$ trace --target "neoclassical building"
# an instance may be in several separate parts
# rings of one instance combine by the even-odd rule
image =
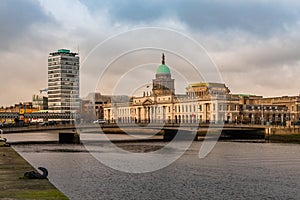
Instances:
[[[246,123],[257,124],[262,124],[279,125],[288,126],[293,125],[300,124],[300,96],[293,96],[271,97],[263,98],[262,96],[250,95],[239,95],[240,101],[240,110],[239,121]]]
[[[172,79],[170,68],[165,63],[165,57],[163,53],[162,58],[162,64],[156,69],[155,79],[153,79],[152,89],[152,93],[144,93],[144,95],[140,97],[118,98],[111,97],[110,101],[104,106],[104,119],[109,122],[128,123],[147,123],[151,122],[158,123],[183,123],[214,122],[216,123],[225,121],[230,122],[237,121],[239,114],[239,96],[230,94],[230,90],[222,83],[197,83],[188,85],[186,89],[186,94],[175,94],[174,79]]]

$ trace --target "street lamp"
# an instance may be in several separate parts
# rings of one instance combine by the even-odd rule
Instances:
[[[260,100],[260,104],[261,116],[261,125],[264,125],[264,107],[262,103],[262,100]]]

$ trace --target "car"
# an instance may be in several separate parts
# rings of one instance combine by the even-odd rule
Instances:
[[[45,121],[47,122],[43,122],[42,125],[43,126],[47,126],[56,125],[56,121]]]
[[[103,119],[99,119],[94,121],[93,120],[93,124],[103,124],[107,122]]]
[[[10,122],[4,122],[3,124],[3,128],[9,128],[14,126],[16,124],[14,124]]]

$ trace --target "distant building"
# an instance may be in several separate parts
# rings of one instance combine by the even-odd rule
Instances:
[[[248,95],[239,95],[240,99],[240,114],[239,118],[242,123],[260,124],[283,125],[287,126],[296,124],[300,124],[300,96],[291,96],[273,97],[263,98],[262,96]]]
[[[73,53],[66,49],[61,49],[56,52],[50,53],[48,59],[48,108],[49,112],[65,113],[69,113],[79,110],[80,106],[79,91],[79,57],[77,53]]]
[[[111,96],[106,95],[102,95],[99,93],[89,93],[88,96],[82,99],[81,110],[81,114],[83,119],[89,121],[93,121],[96,119],[104,119],[104,107],[110,100]]]
[[[186,89],[186,94],[175,94],[174,81],[171,77],[171,71],[165,63],[165,58],[163,54],[162,65],[158,66],[153,84],[152,93],[144,92],[143,96],[137,97],[117,98],[114,96],[109,99],[106,104],[103,104],[104,112],[104,117],[108,122],[129,123],[147,123],[151,122],[158,123],[206,123],[210,122],[217,123],[221,122],[230,123],[277,125],[289,126],[297,124],[300,124],[300,96],[289,96],[264,98],[260,96],[245,94],[231,94],[229,88],[223,83],[199,83],[189,84]]]
[[[32,96],[32,107],[37,109],[40,110],[48,110],[48,97],[47,97],[43,95],[38,95],[36,94]]]
[[[217,123],[223,121],[233,122],[237,120],[239,113],[239,97],[235,95],[231,95],[229,90],[224,84],[218,83],[202,83],[190,84],[187,88],[186,94],[175,94],[174,83],[174,79],[171,78],[171,72],[169,68],[165,63],[165,58],[163,54],[162,60],[162,64],[157,68],[152,90],[152,94],[145,93],[140,97],[132,97],[126,100],[126,99],[116,101],[112,96],[111,101],[104,106],[104,119],[110,122],[129,123],[147,123],[151,122],[158,123],[198,123],[213,122]]]
[[[6,107],[1,107],[0,110],[1,113],[18,113],[19,115],[19,117],[17,118],[2,118],[1,117],[0,122],[4,122],[15,123],[16,120],[25,122],[29,122],[31,120],[27,118],[24,118],[24,114],[28,114],[36,112],[38,112],[38,109],[33,107],[33,106],[32,102],[25,102],[21,103],[21,102],[18,104],[16,104],[12,106]]]

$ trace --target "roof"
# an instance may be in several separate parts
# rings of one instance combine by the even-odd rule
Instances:
[[[169,67],[167,65],[163,64],[162,64],[157,68],[156,73],[157,74],[170,74],[171,73]]]
[[[78,53],[74,53],[67,49],[60,49],[58,50],[56,51],[58,52],[48,53],[52,56],[63,55],[74,56],[78,55]]]
[[[219,83],[205,82],[200,82],[202,83],[197,83],[189,84],[188,87],[225,87],[225,84],[223,83]]]
[[[70,50],[64,49],[60,49],[59,48],[58,53],[70,53]]]
[[[257,95],[249,94],[235,94],[241,97],[247,97],[251,96],[255,96]]]

